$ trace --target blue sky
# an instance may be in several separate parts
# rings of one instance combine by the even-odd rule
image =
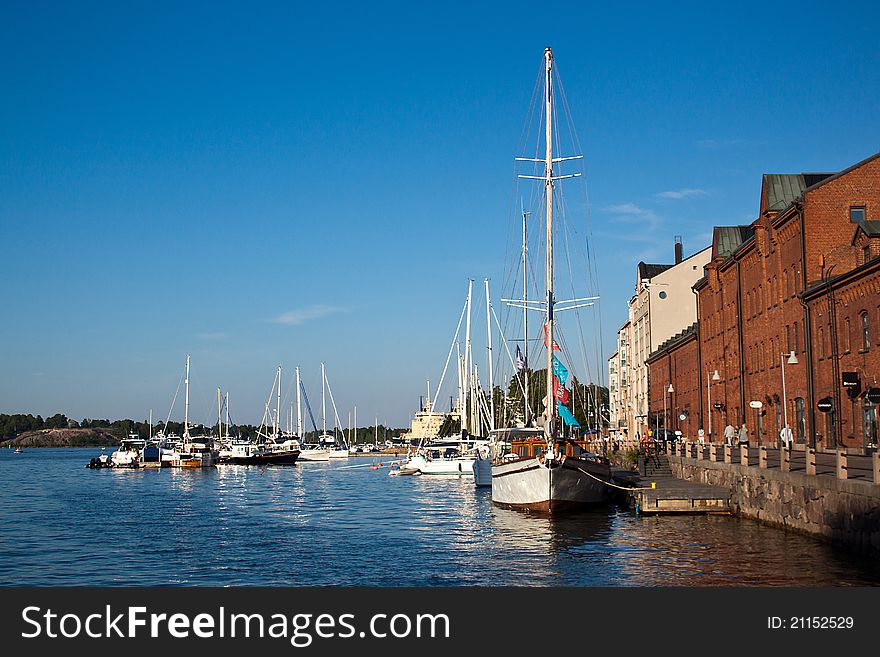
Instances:
[[[536,3],[357,3],[91,3],[5,2],[0,10],[0,245],[0,412],[66,413],[74,418],[166,416],[187,352],[193,358],[193,414],[208,421],[216,386],[229,390],[236,419],[257,422],[277,364],[301,367],[313,401],[320,398],[320,362],[324,360],[342,418],[357,404],[359,423],[407,423],[428,378],[438,380],[461,307],[467,278],[504,278],[513,166],[543,50],[552,44],[585,157],[592,229],[600,272],[601,317],[606,357],[627,307],[637,261],[669,261],[674,235],[682,235],[687,255],[708,245],[712,225],[750,222],[756,212],[761,173],[840,170],[880,150],[880,53],[875,46],[880,11],[872,3],[843,3],[817,11],[801,3],[736,3],[717,10],[708,3],[645,3],[616,8],[604,3],[555,3],[545,16]]]

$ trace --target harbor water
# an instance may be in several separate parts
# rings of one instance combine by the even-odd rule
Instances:
[[[880,584],[880,565],[811,538],[730,516],[685,516],[641,517],[618,505],[560,518],[541,517],[493,507],[488,489],[476,489],[472,478],[388,477],[388,468],[370,469],[379,459],[355,458],[326,463],[305,463],[284,467],[221,466],[199,470],[89,470],[83,466],[100,451],[94,449],[30,449],[21,454],[0,449],[0,585],[73,586],[513,586],[875,586]]]

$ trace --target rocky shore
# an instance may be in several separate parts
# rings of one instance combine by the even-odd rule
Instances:
[[[24,432],[10,439],[3,440],[0,444],[3,448],[14,447],[94,447],[117,446],[120,441],[120,436],[107,429],[44,429],[40,430]]]

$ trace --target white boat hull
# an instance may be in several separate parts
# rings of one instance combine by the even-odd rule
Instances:
[[[433,459],[429,460],[421,456],[416,456],[401,465],[401,470],[415,470],[420,472],[425,475],[468,476],[473,476],[474,458]]]
[[[610,471],[608,465],[592,461],[579,459],[569,456],[560,461],[553,461],[550,466],[535,458],[524,459],[492,466],[492,501],[504,507],[547,512],[564,510],[597,505],[607,501],[609,488],[605,482],[610,481]]]
[[[329,461],[330,456],[329,454],[329,450],[323,449],[302,449],[300,452],[299,461]]]
[[[330,459],[348,458],[350,454],[348,449],[341,449],[337,450],[328,450]]]

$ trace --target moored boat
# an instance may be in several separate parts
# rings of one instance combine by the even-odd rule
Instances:
[[[557,114],[554,97],[554,62],[552,50],[546,47],[544,54],[544,99],[543,122],[545,141],[545,157],[541,159],[531,158],[516,158],[543,166],[542,175],[520,176],[541,181],[543,188],[546,259],[545,263],[546,291],[539,300],[517,299],[507,300],[514,306],[527,311],[540,311],[544,314],[543,339],[546,356],[546,383],[543,414],[536,421],[537,427],[502,430],[493,435],[491,475],[492,501],[500,506],[533,511],[556,512],[603,503],[608,499],[610,468],[607,461],[585,450],[585,444],[572,439],[568,427],[579,426],[567,404],[570,394],[565,386],[569,371],[555,354],[559,348],[554,337],[555,313],[591,305],[596,296],[557,301],[554,295],[553,221],[554,199],[559,193],[555,184],[562,179],[580,177],[580,173],[563,174],[555,166],[561,162],[581,159],[581,156],[554,157],[554,118]]]

